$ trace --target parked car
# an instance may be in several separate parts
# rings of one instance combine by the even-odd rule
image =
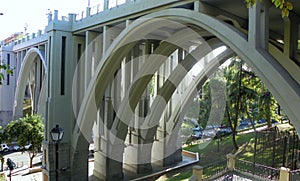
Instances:
[[[261,119],[257,121],[258,124],[262,124],[267,123],[267,120],[265,119]],[[277,120],[273,119],[271,119],[271,123],[273,124],[277,124],[279,122]]]
[[[15,145],[10,148],[14,151],[19,151],[20,149],[21,148],[17,145]]]
[[[271,123],[274,124],[278,124],[278,121],[274,119],[271,119]]]
[[[23,147],[22,145],[21,147],[17,145],[13,146],[13,151],[18,151],[31,149],[30,148],[33,146],[30,144],[26,145]]]
[[[6,143],[2,143],[1,145],[0,143],[0,151],[4,152],[3,151],[5,152],[10,150],[9,149],[9,148]]]
[[[202,131],[193,131],[193,134],[190,136],[196,138],[197,139],[201,139],[202,137]]]
[[[259,124],[263,124],[267,122],[266,119],[261,119],[256,122]]]

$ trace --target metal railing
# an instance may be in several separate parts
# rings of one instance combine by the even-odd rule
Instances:
[[[289,180],[294,181],[300,180],[300,169],[296,170],[290,171]]]
[[[105,10],[109,10],[113,8],[117,7],[126,3],[126,0],[105,0],[100,4],[94,5],[96,6],[89,7],[89,12],[87,15],[87,11],[82,11],[76,14],[76,20],[79,21],[89,16],[95,15],[105,11]]]
[[[263,165],[247,161],[238,159],[236,159],[236,162],[235,169],[242,172],[254,175],[261,178],[268,180],[279,180],[280,170],[275,168],[270,167]]]
[[[227,170],[227,160],[225,159],[223,160],[222,160],[218,162],[213,163],[203,166],[203,179],[207,179],[212,177],[213,176],[219,175],[226,172]]]

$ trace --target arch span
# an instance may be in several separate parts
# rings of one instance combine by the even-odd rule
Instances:
[[[47,68],[46,63],[44,57],[44,52],[42,52],[38,49],[36,48],[32,48],[27,51],[27,52],[24,58],[23,59],[20,70],[17,82],[17,86],[16,88],[14,105],[13,114],[14,119],[16,119],[22,116],[23,114],[23,106],[24,94],[30,73],[31,70],[36,59],[39,59],[42,67],[43,67],[45,76],[47,73]],[[45,99],[46,86],[45,77],[44,75],[42,82],[38,103],[40,105],[44,104],[45,100],[44,101],[41,99]],[[44,111],[39,113],[44,114]],[[44,95],[44,96],[40,96],[40,95]],[[38,81],[40,80],[35,80]]]
[[[234,51],[239,56],[249,64],[272,93],[288,115],[298,131],[300,130],[300,119],[297,115],[300,104],[300,86],[292,78],[289,74],[288,71],[281,67],[277,61],[265,50],[254,47],[248,42],[247,38],[243,33],[239,32],[233,27],[211,17],[201,13],[189,10],[181,9],[169,9],[153,13],[145,16],[146,19],[140,19],[135,21],[119,35],[107,52],[101,63],[97,68],[94,76],[91,81],[85,97],[84,98],[79,112],[78,119],[79,123],[73,132],[73,136],[74,136],[72,145],[75,150],[80,150],[78,146],[78,140],[84,140],[80,131],[81,127],[91,122],[89,113],[93,108],[95,101],[93,93],[96,88],[98,97],[103,97],[105,90],[111,79],[107,79],[107,77],[113,77],[113,74],[118,66],[114,59],[115,58],[126,53],[124,50],[118,50],[125,42],[136,38],[136,35],[142,36],[147,34],[141,31],[141,27],[155,25],[155,18],[166,18],[190,24],[197,27],[201,27],[212,34],[217,37]],[[91,130],[92,126],[84,128]],[[116,49],[118,51],[118,55],[116,55]],[[101,81],[101,87],[95,85],[99,85]],[[127,48],[131,47],[130,43]]]
[[[206,66],[207,69],[203,69],[195,78],[193,82],[187,89],[182,97],[183,98],[181,102],[177,104],[173,112],[173,113],[168,121],[168,128],[171,130],[167,131],[172,134],[167,141],[169,146],[175,148],[176,144],[176,138],[178,138],[178,133],[181,127],[181,124],[188,106],[192,103],[192,100],[197,92],[197,90],[200,90],[202,86],[212,73],[214,73],[223,62],[236,55],[229,48],[219,55],[210,61]],[[214,115],[217,115],[217,117],[214,116],[213,119],[209,119],[208,124],[215,125],[220,120],[222,120],[225,111],[226,99],[226,89],[225,85],[218,85],[217,88],[212,88],[210,92],[220,92],[225,95],[218,97],[218,107],[212,109]],[[147,137],[155,135],[154,134],[153,130],[149,130],[147,133]]]
[[[177,142],[180,125],[179,116],[184,116],[184,111],[188,104],[187,103],[197,92],[197,86],[202,85],[208,77],[212,73],[225,61],[234,55],[232,51],[229,49],[215,57],[202,62],[196,62],[208,53],[207,50],[203,50],[204,46],[199,46],[176,67],[166,80],[172,80],[172,83],[166,81],[160,89],[159,95],[155,97],[150,109],[149,113],[142,122],[142,125],[148,125],[146,126],[136,127],[137,131],[140,135],[140,141],[136,141],[136,143],[132,143],[127,148],[135,150],[132,152],[142,155],[143,159],[139,161],[133,160],[122,160],[126,164],[138,164],[142,166],[142,168],[146,166],[148,170],[151,169],[151,163],[159,161],[163,165],[174,163],[174,159],[178,159],[180,157],[171,157],[172,154],[176,154],[179,149]],[[192,83],[186,90],[175,108],[172,112],[171,119],[165,122],[167,123],[166,129],[166,137],[158,138],[155,142],[158,147],[163,147],[164,141],[168,145],[165,152],[156,152],[155,157],[151,157],[153,149],[152,148],[154,141],[155,134],[162,116],[165,109],[165,102],[169,102],[177,87],[186,75],[185,72],[188,72],[196,63],[200,63],[203,66],[199,74]],[[208,40],[208,44],[210,44],[213,49],[224,44],[216,39]],[[122,124],[123,126],[121,130],[127,130],[126,125]],[[118,120],[115,119],[113,124],[118,124]],[[120,155],[124,152],[122,150],[118,150]],[[134,87],[138,89],[142,89],[145,87]],[[117,136],[117,137],[124,140],[126,139]],[[122,119],[124,118],[120,115]]]

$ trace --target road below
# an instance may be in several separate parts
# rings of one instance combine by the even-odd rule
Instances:
[[[29,156],[28,152],[26,151],[22,153],[21,151],[15,151],[17,152],[12,152],[2,153],[4,156],[5,160],[4,165],[4,170],[7,167],[6,162],[7,158],[9,158],[18,166],[16,167],[29,166],[30,159]],[[33,165],[41,162],[42,154],[43,153],[38,153],[37,156],[34,157],[33,161]]]

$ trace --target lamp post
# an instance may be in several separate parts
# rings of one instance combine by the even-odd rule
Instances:
[[[64,133],[63,129],[58,126],[60,125],[56,125],[56,127],[51,129],[50,133],[51,135],[52,140],[55,142],[55,146],[56,158],[56,181],[58,180],[58,149],[59,143],[62,139]]]

